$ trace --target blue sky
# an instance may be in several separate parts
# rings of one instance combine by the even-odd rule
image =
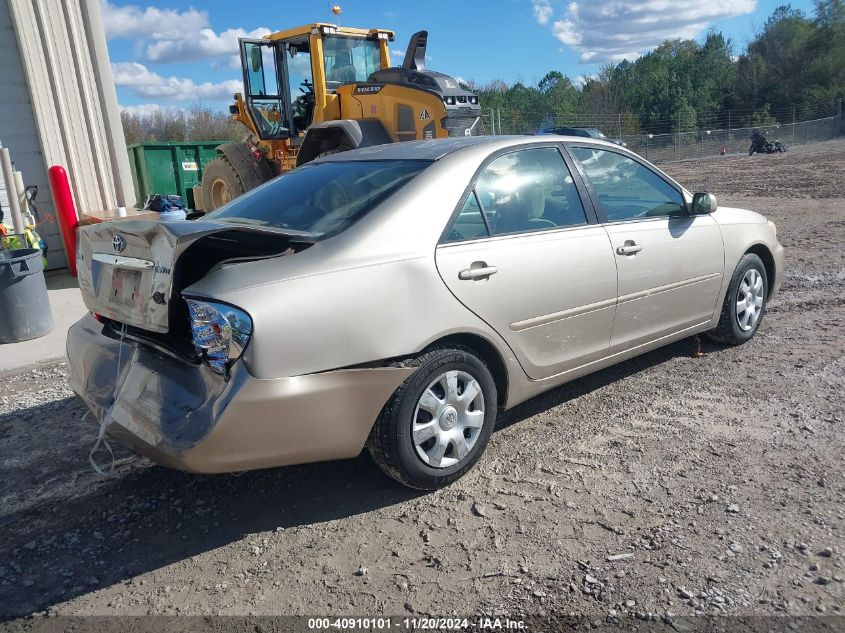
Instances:
[[[641,55],[669,37],[690,37],[700,39],[714,26],[732,39],[738,53],[781,1],[777,0],[545,0],[430,0],[422,4],[381,0],[348,0],[342,3],[341,23],[348,26],[388,28],[397,32],[391,49],[398,64],[412,32],[428,29],[428,67],[460,78],[485,83],[495,79],[536,83],[548,70],[557,69],[575,79],[595,73],[603,63]],[[103,0],[103,13],[120,105],[144,112],[156,107],[187,107],[198,101],[223,110],[242,83],[235,56],[238,37],[258,37],[268,32],[317,21],[332,21],[329,2],[318,0],[255,2],[164,0]],[[791,5],[812,15],[812,0],[794,0]]]

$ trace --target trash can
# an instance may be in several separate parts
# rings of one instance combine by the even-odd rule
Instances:
[[[42,252],[33,248],[10,250],[0,250],[0,343],[11,343],[41,337],[53,329],[53,322],[43,270]]]

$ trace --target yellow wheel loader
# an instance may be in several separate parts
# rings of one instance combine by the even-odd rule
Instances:
[[[246,142],[220,145],[217,158],[208,163],[203,175],[202,198],[205,211],[211,211],[243,193],[284,172],[322,155],[373,145],[410,140],[484,134],[478,97],[462,89],[455,78],[425,69],[426,30],[413,34],[401,66],[391,68],[388,42],[394,40],[394,32],[381,29],[356,29],[321,22],[268,35],[260,40],[240,39],[240,50],[245,93],[235,95],[230,111],[234,119],[244,124],[250,132]]]

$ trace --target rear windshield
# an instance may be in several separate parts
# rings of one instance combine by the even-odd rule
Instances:
[[[385,161],[348,161],[319,163],[303,166],[279,177],[249,192],[206,216],[208,220],[265,227],[304,233],[316,240],[342,232],[399,189],[429,165],[429,161],[407,160]]]

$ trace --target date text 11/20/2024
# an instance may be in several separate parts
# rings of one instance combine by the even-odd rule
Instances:
[[[374,631],[407,630],[415,631],[425,630],[526,630],[525,622],[521,620],[514,620],[506,617],[448,618],[426,617],[411,618],[367,617],[325,617],[321,618],[309,618],[307,625],[309,630],[363,630]]]

